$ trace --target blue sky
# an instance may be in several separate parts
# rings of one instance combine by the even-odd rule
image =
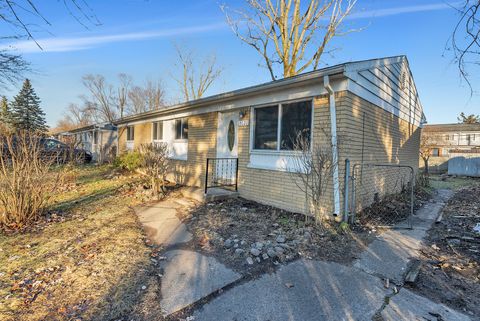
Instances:
[[[238,40],[227,25],[218,0],[179,0],[173,1],[118,0],[88,1],[102,25],[85,29],[69,16],[59,1],[39,2],[39,8],[53,25],[35,35],[43,50],[38,50],[32,42],[13,43],[38,72],[30,76],[46,112],[48,123],[53,127],[70,102],[80,102],[78,96],[86,93],[81,82],[82,75],[90,73],[104,75],[113,82],[118,73],[123,72],[132,75],[136,82],[143,83],[145,79],[162,80],[170,101],[178,100],[179,94],[173,79],[175,58],[174,43],[183,44],[193,49],[200,55],[215,53],[219,62],[224,68],[223,77],[209,90],[208,95],[235,89],[271,80],[267,70],[259,66],[261,60],[255,51]],[[364,29],[336,39],[331,46],[338,48],[333,57],[324,56],[324,66],[349,61],[404,54],[408,56],[429,124],[455,122],[457,115],[461,112],[480,114],[480,96],[474,95],[471,99],[469,89],[461,80],[455,65],[451,63],[451,53],[445,51],[446,44],[458,17],[455,11],[448,6],[456,1],[426,0],[422,1],[404,0],[359,0],[353,15],[347,22],[347,27]],[[230,7],[241,7],[242,1],[226,1]],[[480,91],[480,79],[473,79],[473,86]],[[11,98],[19,88],[15,88],[5,93]],[[7,32],[2,26],[1,33]]]

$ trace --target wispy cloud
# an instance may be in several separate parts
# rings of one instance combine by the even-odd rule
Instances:
[[[110,43],[116,43],[132,41],[138,41],[159,38],[184,35],[206,32],[215,30],[225,28],[225,22],[205,25],[189,27],[164,29],[148,31],[104,35],[80,37],[53,37],[36,39],[38,43],[42,46],[42,50],[32,41],[25,40],[12,43],[0,47],[2,49],[13,48],[22,53],[55,52],[65,52],[89,49]]]
[[[463,3],[461,0],[456,2],[450,3],[441,2],[443,3],[436,3],[421,5],[406,6],[402,7],[386,8],[371,10],[360,12],[356,12],[352,13],[349,17],[351,19],[360,19],[369,18],[390,16],[403,14],[408,13],[414,13],[421,12],[442,10],[449,9]]]

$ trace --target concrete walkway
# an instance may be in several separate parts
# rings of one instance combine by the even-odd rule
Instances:
[[[384,232],[375,240],[370,245],[367,250],[362,253],[360,257],[354,264],[355,267],[368,273],[386,279],[386,278],[398,285],[402,285],[407,266],[411,259],[418,256],[418,252],[422,246],[422,240],[444,206],[446,201],[451,197],[453,191],[447,190],[440,190],[434,199],[434,202],[428,203],[416,212],[413,218],[413,229],[391,229]],[[404,224],[399,224],[399,226],[404,226]]]
[[[188,231],[185,225],[176,216],[177,210],[193,204],[188,198],[177,198],[179,199],[162,201],[152,205],[137,208],[136,212],[147,236],[153,244],[164,247],[166,251],[159,267],[159,273],[163,275],[161,284],[162,298],[160,304],[163,315],[169,315],[182,309],[225,286],[239,279],[242,276],[227,268],[215,259],[193,251],[181,250],[168,250],[192,241],[192,235]]]
[[[246,282],[236,282],[243,277],[225,267],[215,259],[193,251],[181,250],[168,250],[171,246],[184,244],[193,238],[174,212],[189,200],[165,201],[138,211],[139,217],[147,232],[155,243],[166,247],[165,260],[161,262],[160,271],[163,275],[161,288],[162,298],[160,305],[165,316],[185,308],[214,292],[223,289],[223,293],[210,300],[194,312],[194,320],[256,321],[279,320],[373,320],[430,320],[469,321],[470,318],[458,312],[419,296],[401,287],[409,261],[417,256],[424,237],[451,193],[447,191],[440,191],[433,201],[415,213],[414,230],[389,230],[376,239],[352,266],[344,266],[336,263],[310,260],[299,260],[282,267],[273,274],[266,274],[257,279]],[[395,292],[393,285],[388,288],[383,287],[385,277],[398,285]]]

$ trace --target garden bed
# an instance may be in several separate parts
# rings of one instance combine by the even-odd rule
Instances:
[[[326,223],[321,226],[316,224],[312,218],[307,219],[304,215],[292,213],[243,199],[239,198],[202,204],[193,210],[185,213],[184,220],[188,223],[188,227],[194,236],[194,247],[202,252],[216,257],[227,266],[241,273],[262,273],[270,271],[277,266],[299,258],[328,260],[348,264],[353,261],[375,236],[371,233],[358,226],[352,228],[344,225],[342,230],[337,222]]]

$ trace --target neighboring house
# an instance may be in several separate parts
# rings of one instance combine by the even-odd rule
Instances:
[[[459,123],[455,124],[439,124],[425,125],[422,132],[425,137],[428,144],[432,150],[432,154],[429,160],[429,170],[432,172],[446,172],[448,169],[448,162],[453,156],[458,157],[459,154],[470,154],[474,155],[480,153],[480,124],[470,124]],[[423,167],[423,161],[420,159],[420,166]]]
[[[115,125],[108,123],[103,123],[101,124],[94,124],[74,129],[66,132],[62,132],[55,135],[59,140],[66,142],[75,144],[75,145],[92,153],[93,160],[97,162],[103,162],[110,155],[117,155],[117,128]]]
[[[305,195],[295,182],[292,173],[298,152],[294,151],[292,142],[299,131],[304,133],[312,143],[332,147],[332,159],[337,159],[339,164],[327,179],[323,212],[336,215],[341,213],[343,204],[344,161],[347,157],[353,163],[383,163],[406,164],[418,169],[419,146],[421,127],[424,116],[406,56],[399,56],[342,64],[280,80],[195,100],[158,110],[125,117],[117,122],[120,153],[135,149],[142,143],[163,142],[168,144],[172,161],[172,176],[178,183],[204,188],[208,177],[208,183],[223,181],[238,183],[238,194],[245,198],[288,210],[302,213],[306,212]],[[387,179],[379,174],[368,188],[372,201]],[[210,165],[207,172],[207,157]]]
[[[432,144],[433,152],[432,157],[450,156],[448,155],[454,151],[466,151],[466,152],[480,148],[480,123],[476,124],[469,124],[460,123],[456,124],[439,124],[425,125],[423,131],[423,135],[429,137],[428,141],[430,146]]]

